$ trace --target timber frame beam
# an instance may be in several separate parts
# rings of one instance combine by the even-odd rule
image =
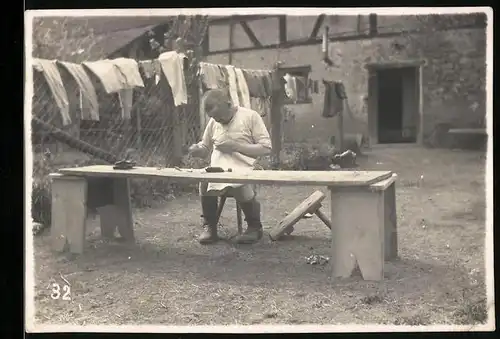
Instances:
[[[286,44],[287,42],[287,24],[286,15],[280,15],[278,21],[279,40],[279,44],[282,45]]]
[[[317,36],[326,16],[325,14],[322,14],[317,17],[310,36],[309,39],[312,39],[310,40],[317,38]]]
[[[265,45],[260,46],[262,47],[250,47],[236,48],[231,50],[232,53],[246,52],[260,50],[272,49],[287,48],[299,46],[306,46],[315,45],[321,43],[322,39],[321,37],[315,37],[312,39],[308,38],[302,39],[289,40],[284,43],[280,43]],[[329,39],[330,42],[355,41],[367,40],[368,39],[374,38],[366,34],[356,33],[358,34],[339,36],[331,36]],[[407,30],[409,31],[391,32],[378,32],[376,36],[378,38],[391,38],[411,34],[425,34],[418,30]],[[439,31],[454,31],[460,29],[470,29],[485,28],[484,25],[470,24],[446,28]],[[207,55],[227,54],[231,51],[227,49],[222,50],[210,51]]]
[[[243,20],[240,20],[239,23],[247,35],[248,37],[255,47],[259,47],[259,48],[263,47],[263,46],[257,38],[252,30],[249,26],[247,22]]]

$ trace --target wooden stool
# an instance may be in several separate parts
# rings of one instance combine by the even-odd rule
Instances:
[[[234,198],[234,195],[230,193],[225,193],[220,196],[216,217],[217,223],[218,224],[227,198]],[[242,210],[240,205],[237,200],[236,203],[236,208],[237,220],[238,234],[242,234],[243,230],[243,225]],[[253,184],[253,188],[255,196],[257,195],[257,186]]]
[[[219,202],[216,216],[216,220],[217,224],[218,224],[227,198],[233,198],[235,197],[231,194],[227,193],[221,196]],[[237,220],[238,234],[242,234],[242,226],[243,222],[242,219],[242,211],[241,207],[237,201],[236,202],[236,210]]]
[[[316,191],[306,199],[289,214],[283,219],[280,222],[270,233],[270,238],[274,241],[278,240],[285,234],[290,234],[293,230],[293,226],[301,219],[307,214],[316,214],[325,225],[330,229],[332,228],[331,222],[327,216],[320,210],[322,202],[326,196],[320,191]]]

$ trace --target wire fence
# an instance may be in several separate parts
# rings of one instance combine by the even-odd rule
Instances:
[[[94,120],[82,119],[82,111],[80,101],[80,90],[75,80],[61,71],[61,75],[68,98],[71,123],[64,125],[60,110],[56,104],[52,93],[42,73],[34,70],[34,89],[32,107],[32,115],[46,123],[59,129],[76,139],[120,158],[131,156],[141,165],[171,165],[178,161],[179,151],[176,155],[175,149],[184,149],[188,145],[198,141],[200,134],[199,103],[197,81],[188,84],[188,104],[176,107],[168,84],[164,78],[144,82],[144,88],[134,88],[133,93],[132,105],[129,118],[125,118],[125,105],[118,93],[107,93],[96,84],[99,106],[99,118]],[[55,139],[50,131],[34,127],[32,131],[32,144],[35,157],[56,159],[62,165],[78,164],[78,158],[89,160],[82,152]]]

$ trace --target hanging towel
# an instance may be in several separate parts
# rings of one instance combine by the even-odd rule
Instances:
[[[158,60],[146,60],[142,61],[139,61],[139,66],[143,73],[145,78],[148,79],[154,78],[156,74],[157,75],[160,74],[161,70],[160,64],[159,64]]]
[[[124,89],[118,92],[119,93],[120,105],[122,114],[122,118],[125,120],[130,120],[131,118],[131,114],[133,103],[133,90],[134,89],[130,88],[128,89]]]
[[[128,87],[129,88],[144,87],[143,81],[139,71],[139,66],[136,60],[128,58],[116,58],[111,61],[117,69],[119,73],[123,76]]]
[[[329,81],[322,80],[325,87],[324,102],[324,106],[322,114],[323,117],[328,118],[337,116],[343,109],[343,99],[339,98],[335,89],[335,84]]]
[[[95,75],[101,82],[103,86],[106,93],[116,93],[123,89],[128,88],[128,86],[125,77],[118,71],[113,62],[108,59],[92,62],[85,62],[81,64]]]
[[[292,102],[296,102],[297,100],[297,91],[295,79],[294,77],[287,73],[283,78],[284,78],[285,82],[285,92],[288,98],[292,100]]]
[[[270,98],[252,97],[250,98],[251,104],[251,109],[259,113],[260,116],[263,117],[270,115]]]
[[[260,71],[259,73],[261,74],[263,81],[265,85],[265,90],[267,95],[265,96],[270,97],[271,97],[273,93],[274,87],[272,72],[268,71]]]
[[[74,79],[77,83],[79,87],[81,116],[82,120],[88,120],[99,121],[99,108],[96,90],[91,80],[82,65],[73,63],[67,62],[58,61],[58,64],[65,68]]]
[[[236,75],[234,70],[234,66],[230,65],[225,65],[225,68],[228,74],[229,86],[229,91],[232,102],[234,106],[240,106],[240,104],[238,92],[238,87]]]
[[[319,90],[318,81],[316,80],[310,80],[308,83],[308,90],[312,93],[318,94]]]
[[[260,89],[259,79],[257,76],[255,71],[251,70],[244,69],[242,71],[246,81],[250,96],[254,98],[260,97],[261,96]]]
[[[246,80],[250,97],[256,97],[263,98],[271,96],[271,92],[267,89],[271,87],[266,81],[266,71],[250,70],[242,70],[243,73]]]
[[[335,81],[334,84],[335,92],[338,98],[341,99],[347,99],[347,96],[344,85],[341,81]]]
[[[94,103],[88,98],[84,92],[80,89],[79,92],[79,101],[81,120],[99,121],[99,114],[98,110],[95,110]]]
[[[295,76],[297,77],[293,77],[293,85],[295,86],[296,90],[296,94],[297,100],[302,100],[300,101],[308,100],[309,98],[309,91],[307,85],[308,79],[305,77],[299,77]]]
[[[225,73],[222,70],[219,65],[201,62],[200,65],[199,74],[202,80],[204,86],[208,89],[222,89],[228,87],[228,80]]]
[[[297,84],[297,78],[294,76],[292,76],[291,81],[291,87],[292,99],[295,103],[298,101],[299,97],[299,91],[298,93],[299,88]]]
[[[216,70],[213,64],[203,63],[205,62],[200,62],[199,67],[199,75],[202,81],[204,86],[208,89],[217,89],[218,87],[217,79]]]
[[[241,69],[239,68],[234,68],[234,69],[236,75],[240,97],[240,104],[242,107],[251,108],[249,91],[245,77]]]
[[[69,102],[66,90],[63,83],[61,76],[57,67],[56,61],[40,59],[35,58],[33,61],[33,66],[36,70],[41,71],[49,87],[55,101],[60,111],[62,119],[62,124],[66,126],[71,123],[71,118],[69,112]]]
[[[175,106],[179,106],[187,103],[187,90],[185,81],[183,65],[185,56],[174,51],[170,51],[160,54],[158,59],[160,63],[163,72],[171,87]]]

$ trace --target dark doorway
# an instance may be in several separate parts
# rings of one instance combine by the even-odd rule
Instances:
[[[381,69],[377,71],[378,87],[377,127],[378,143],[415,143],[417,140],[418,98],[417,85],[417,67],[400,67],[396,68]]]

